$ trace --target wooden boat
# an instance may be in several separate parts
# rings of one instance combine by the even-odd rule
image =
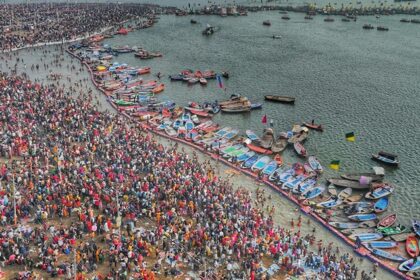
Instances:
[[[337,195],[337,191],[336,187],[332,184],[331,183],[328,187],[328,193],[332,196],[336,197]]]
[[[380,199],[380,198],[388,196],[393,193],[394,189],[394,187],[388,184],[383,184],[383,185],[374,189],[374,190],[367,193],[366,192],[365,198],[370,199]]]
[[[284,183],[285,183],[292,179],[292,177],[296,175],[296,173],[294,169],[292,168],[287,170],[286,170],[279,174],[279,182]]]
[[[191,120],[187,120],[185,123],[185,127],[187,131],[189,131],[193,129],[194,128],[194,124]]]
[[[263,135],[260,142],[261,146],[262,147],[266,149],[270,149],[274,141],[274,133],[272,129],[271,128],[268,128],[264,129]]]
[[[247,144],[247,147],[251,150],[261,154],[270,155],[273,153],[270,149],[266,149],[252,144]]]
[[[420,273],[420,257],[415,258],[411,259],[410,259],[403,262],[398,268],[401,271],[419,271]]]
[[[370,187],[370,185],[363,185],[358,182],[354,181],[337,178],[331,178],[326,180],[328,181],[328,182],[337,186],[346,188],[349,187],[353,189],[362,190],[371,188]]]
[[[228,154],[238,149],[242,148],[242,145],[240,144],[235,144],[237,145],[232,145],[225,148],[220,151],[222,155],[223,154]]]
[[[261,109],[262,107],[262,103],[251,103],[250,108],[252,110]]]
[[[340,192],[340,194],[339,192],[337,197],[341,200],[343,201],[349,197],[352,193],[352,189],[350,188],[346,188],[344,189]]]
[[[349,236],[349,239],[354,240],[356,240],[357,236],[362,242],[374,241],[379,240],[383,238],[383,235],[379,233],[359,233],[357,234],[353,234]]]
[[[322,173],[323,172],[323,168],[322,165],[321,165],[319,160],[314,156],[309,156],[308,161],[308,162],[312,169],[318,173]]]
[[[241,113],[250,112],[251,108],[250,106],[242,106],[240,107],[230,108],[226,108],[222,107],[221,110],[222,112],[227,113]]]
[[[221,138],[223,138],[227,140],[231,140],[237,136],[239,132],[239,130],[235,129],[234,129],[230,131]]]
[[[379,154],[372,154],[372,159],[390,166],[398,166],[400,162],[399,163],[398,157],[397,155],[389,153],[382,151],[381,151],[377,153]]]
[[[251,171],[259,171],[265,168],[265,167],[270,161],[271,160],[270,157],[266,156],[262,156],[264,157],[259,158],[257,162],[256,161],[252,167],[251,166]]]
[[[303,145],[299,142],[295,142],[297,143],[294,143],[294,148],[296,152],[299,156],[305,157],[307,156],[307,152]]]
[[[275,153],[279,153],[281,152],[287,147],[288,143],[287,139],[286,139],[280,135],[277,138],[274,142],[271,147],[271,150]]]
[[[398,242],[392,241],[373,241],[369,242],[366,242],[362,244],[366,247],[368,247],[378,249],[385,249],[396,248],[394,247],[398,246]]]
[[[294,135],[288,139],[288,142],[293,144],[298,142],[302,142],[306,140],[308,136],[309,133],[306,131],[303,130],[299,133]]]
[[[330,225],[336,228],[341,229],[354,229],[359,228],[359,223],[351,222],[329,222],[329,226]]]
[[[341,230],[342,233],[346,235],[354,235],[368,233],[375,233],[375,229],[373,228],[356,228],[352,229],[345,229]]]
[[[384,176],[383,174],[367,173],[349,173],[345,174],[342,174],[341,176],[342,178],[347,180],[356,181],[360,182],[362,176],[365,177],[371,178],[372,182],[378,181],[382,181]]]
[[[389,227],[393,225],[396,222],[397,218],[397,214],[395,213],[391,214],[390,214],[380,220],[378,224],[378,227],[384,228],[385,227]]]
[[[380,199],[374,204],[374,212],[377,213],[381,213],[385,211],[388,207],[389,205],[389,201],[388,197],[384,197]]]
[[[385,251],[380,249],[372,248],[368,248],[372,253],[380,257],[393,261],[398,262],[402,262],[406,261],[406,258],[402,256]]]
[[[295,100],[295,98],[293,97],[284,96],[272,95],[265,95],[265,100],[270,101],[277,102],[281,103],[294,104]]]
[[[322,132],[323,132],[324,129],[323,128],[321,124],[316,124],[308,123],[304,122],[302,125],[314,130],[316,130]]]
[[[375,213],[374,215],[373,213],[371,214],[358,214],[349,216],[348,218],[352,220],[361,222],[366,221],[374,220],[378,218],[377,217]]]
[[[351,197],[346,198],[344,202],[347,203],[351,203],[360,201],[363,197],[363,195],[361,194],[355,194],[353,195],[349,196]]]
[[[221,101],[220,100],[219,104],[221,107],[235,104],[245,102],[247,102],[249,98],[236,95],[232,95],[229,100]]]
[[[208,113],[208,112],[196,110],[191,109],[190,112],[195,115],[206,118],[211,117],[213,117],[213,115]]]
[[[409,255],[413,258],[417,257],[419,254],[419,243],[416,237],[414,236],[409,236],[406,241],[406,250]]]
[[[224,127],[226,128],[223,128],[216,132],[215,135],[218,137],[222,137],[230,131],[233,129],[229,127]]]
[[[418,220],[413,220],[412,224],[414,232],[419,236],[420,236],[420,221]]]
[[[235,158],[235,159],[240,156],[247,153],[249,150],[249,148],[245,147],[242,146],[242,147],[238,149],[224,155],[223,157],[227,158],[231,158],[231,159]]]
[[[406,241],[407,238],[413,234],[411,233],[403,233],[399,234],[390,236],[390,239],[394,240],[392,241],[401,242]]]
[[[260,140],[260,138],[251,130],[246,130],[246,132],[245,132],[247,137],[252,141],[259,142]]]

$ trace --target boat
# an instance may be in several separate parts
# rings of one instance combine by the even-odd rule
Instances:
[[[325,190],[325,186],[323,185],[321,185],[314,188],[310,189],[309,188],[306,192],[302,193],[302,196],[307,199],[309,199],[309,200],[317,197],[322,194]]]
[[[250,112],[251,108],[250,106],[239,106],[241,107],[230,108],[226,108],[222,107],[221,110],[222,112],[227,113],[241,113]]]
[[[261,142],[260,140],[261,147],[266,149],[270,149],[274,141],[274,133],[272,129],[271,128],[267,128],[265,129],[264,130],[263,135],[261,138]]]
[[[382,233],[385,236],[395,235],[397,234],[406,233],[409,231],[407,227],[399,225],[398,226],[392,227],[378,228],[377,231]]]
[[[202,85],[207,85],[208,82],[206,81],[208,80],[202,77],[199,79],[199,83]]]
[[[242,163],[241,168],[248,169],[246,168],[251,168],[254,164],[259,158],[259,156],[255,154],[255,155],[250,158]]]
[[[294,193],[299,194],[304,192],[309,189],[313,188],[313,187],[317,182],[318,181],[314,178],[310,178],[308,179],[307,179],[292,190],[293,192]]]
[[[190,22],[192,24],[197,24],[197,21],[193,19],[191,19]]]
[[[190,109],[190,112],[195,115],[206,118],[212,117],[212,115],[207,112],[203,111],[196,110]]]
[[[225,158],[229,158],[230,161],[234,161],[237,162],[236,159],[238,157],[242,155],[247,153],[249,150],[249,148],[242,146],[242,147],[224,155]]]
[[[288,20],[290,20],[290,17],[287,15],[285,15],[281,17],[281,19]]]
[[[359,223],[351,222],[329,222],[329,226],[330,225],[336,228],[341,229],[354,229],[359,228]]]
[[[342,204],[342,200],[337,198],[333,198],[328,200],[317,204],[318,207],[328,208],[332,208],[337,206],[341,204]]]
[[[372,241],[368,242],[364,242],[363,244],[366,248],[367,247],[378,249],[385,249],[396,248],[394,247],[398,246],[398,242],[392,241]]]
[[[218,137],[222,137],[226,134],[232,130],[232,128],[228,127],[224,127],[226,128],[223,128],[216,132],[215,135]]]
[[[263,156],[256,161],[251,168],[251,171],[259,171],[265,168],[266,166],[270,161],[271,160],[270,157],[266,156]]]
[[[348,18],[342,18],[341,20],[344,22],[350,22],[350,19]]]
[[[346,188],[344,189],[340,192],[340,194],[339,192],[337,197],[341,200],[343,201],[349,197],[352,193],[352,189],[350,188]]]
[[[383,238],[383,235],[379,233],[356,233],[358,234],[353,234],[349,236],[349,239],[354,240],[358,239],[356,238],[358,237],[361,242],[363,242],[374,241],[379,240]]]
[[[248,151],[248,152],[241,155],[237,157],[236,161],[239,162],[243,162],[247,160],[256,154],[255,153],[254,151]]]
[[[294,104],[295,100],[295,97],[282,96],[276,95],[265,95],[265,100],[270,101],[289,104]]]
[[[420,235],[420,221],[418,220],[413,220],[412,225],[414,231],[419,237]]]
[[[275,153],[279,153],[281,152],[287,147],[288,143],[287,139],[285,138],[280,134],[274,142],[271,147],[271,150]]]
[[[385,211],[387,209],[389,205],[389,201],[388,197],[384,197],[380,199],[374,204],[374,212],[377,213],[381,213]]]
[[[391,214],[390,214],[380,220],[378,224],[378,227],[382,228],[386,227],[390,227],[391,226],[395,223],[397,218],[397,214],[395,213]]]
[[[405,23],[410,23],[410,20],[405,18],[404,18],[399,21]]]
[[[346,198],[344,202],[346,203],[350,203],[359,202],[363,197],[363,195],[361,194],[354,194],[350,196],[351,197]]]
[[[259,146],[254,145],[250,143],[248,143],[247,146],[250,150],[254,151],[261,154],[270,155],[273,153],[270,149],[266,149]]]
[[[186,134],[187,134],[187,130],[186,130],[185,126],[181,126],[179,127],[178,128],[177,133],[177,137],[180,138],[185,138]]]
[[[302,142],[305,141],[308,136],[308,129],[305,127],[303,127],[301,131],[298,133],[297,133],[288,139],[288,142],[293,144],[298,142]]]
[[[219,152],[222,154],[228,154],[234,151],[243,147],[241,144],[235,144],[237,145],[232,145],[224,148]]]
[[[405,274],[409,277],[410,277],[415,280],[420,280],[420,270],[418,271],[409,271]],[[420,260],[416,261],[419,262],[420,262]]]
[[[229,141],[230,140],[231,140],[237,136],[239,132],[239,130],[235,129],[233,129],[223,136],[223,138]]]
[[[348,216],[348,218],[352,220],[361,222],[364,221],[368,221],[377,219],[377,218],[376,214],[372,214],[374,213],[370,214],[359,214]]]
[[[363,185],[358,182],[339,178],[331,178],[326,180],[328,181],[328,182],[335,185],[335,186],[342,187],[346,188],[349,187],[353,189],[362,190],[369,189],[370,187],[370,185]]]
[[[277,169],[277,165],[278,166],[276,161],[274,160],[272,160],[272,161],[268,163],[262,171],[263,174],[269,176]]]
[[[284,190],[285,189],[287,188],[292,189],[296,187],[306,179],[306,177],[302,175],[300,175],[298,176],[293,178],[292,176],[283,186]]]
[[[381,181],[383,180],[384,176],[383,174],[367,173],[348,173],[340,175],[342,178],[348,180],[361,182],[360,181],[362,177],[370,178],[370,179],[372,182]]]
[[[294,148],[296,152],[299,156],[305,157],[307,156],[307,152],[303,145],[299,142],[295,142],[297,143],[294,143]]]
[[[328,193],[332,196],[336,197],[337,195],[337,191],[336,187],[332,184],[331,183],[328,187]]]
[[[277,168],[271,175],[270,175],[268,179],[270,180],[268,181],[275,181],[279,179],[279,175],[284,172],[284,168],[282,167]]]
[[[313,20],[313,17],[309,15],[307,15],[303,18],[306,20]]]
[[[165,131],[167,135],[173,137],[177,135],[177,134],[176,130],[172,127],[171,126],[167,126],[166,128],[165,126]]]
[[[247,137],[252,141],[255,142],[259,142],[260,140],[260,138],[251,130],[246,130],[245,132]]]
[[[294,169],[292,168],[287,170],[286,170],[279,174],[278,178],[280,183],[285,183],[289,181],[296,173]]]
[[[199,124],[200,122],[200,121],[197,115],[193,114],[192,116],[191,114],[191,120],[192,120],[194,124]]]
[[[323,172],[323,168],[318,159],[314,156],[309,156],[308,161],[308,162],[312,169],[318,173],[322,173]]]
[[[250,108],[252,110],[261,109],[262,107],[262,103],[251,103]]]
[[[420,257],[415,258],[411,259],[410,259],[403,262],[398,268],[401,271],[407,272],[410,271],[419,271],[420,273]]]
[[[389,153],[382,151],[381,151],[377,153],[379,154],[372,154],[372,159],[390,166],[398,166],[400,162],[399,163],[398,157],[397,155]]]
[[[382,26],[377,26],[377,30],[380,31],[389,31],[389,28]]]
[[[373,190],[367,193],[366,192],[365,198],[374,200],[377,199],[388,196],[393,193],[393,192],[395,188],[392,186],[388,184],[384,184],[379,187],[377,187]]]
[[[187,131],[189,131],[193,129],[194,128],[194,124],[191,120],[187,120],[185,123],[185,127]]]
[[[345,229],[341,230],[342,233],[346,235],[352,235],[368,233],[374,233],[376,232],[375,229],[371,228],[355,228],[353,229]]]
[[[370,24],[364,24],[362,28],[368,30],[374,29],[374,27]]]
[[[403,262],[407,260],[405,257],[382,250],[381,249],[371,248],[368,247],[368,248],[373,254],[386,259],[397,262]]]
[[[413,258],[417,257],[419,254],[419,243],[416,237],[414,236],[409,236],[406,241],[406,250],[409,255]]]
[[[263,25],[267,26],[271,26],[271,22],[269,20],[265,20],[264,22],[263,20]]]
[[[324,22],[334,22],[335,21],[334,18],[328,17],[324,19]]]
[[[407,233],[403,233],[395,235],[391,235],[390,238],[392,240],[398,242],[402,242],[406,241],[407,238],[413,234],[409,232],[405,232]]]
[[[229,100],[221,101],[219,103],[220,106],[222,107],[230,105],[235,105],[239,103],[247,102],[248,100],[248,98],[247,97],[243,97],[239,95],[232,95]]]
[[[188,131],[185,137],[186,140],[188,141],[192,141],[196,142],[198,139],[200,135],[196,129],[192,129]]]
[[[322,132],[323,132],[323,126],[321,124],[317,124],[309,123],[304,122],[302,125],[314,130],[316,130]]]
[[[377,226],[376,220],[369,220],[371,221],[366,221],[362,222],[359,224],[359,228],[373,228]]]

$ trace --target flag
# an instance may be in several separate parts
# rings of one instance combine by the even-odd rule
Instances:
[[[335,170],[339,170],[340,166],[340,161],[338,160],[335,160],[331,161],[331,162],[329,166],[330,168]]]
[[[216,76],[216,77],[218,84],[219,88],[223,89],[224,87],[223,83],[222,78],[218,73]]]
[[[261,120],[262,124],[266,124],[267,122],[267,118],[266,113],[262,118]]]
[[[345,136],[347,141],[351,142],[355,142],[355,137],[354,132],[349,132],[351,133],[346,133],[346,134]]]

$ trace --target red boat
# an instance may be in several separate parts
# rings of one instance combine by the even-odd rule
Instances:
[[[413,235],[412,235],[408,237],[406,241],[406,249],[407,253],[413,258],[416,258],[419,254],[419,244],[417,238]]]
[[[201,117],[212,117],[213,115],[208,113],[208,112],[203,111],[199,110],[195,110],[191,109],[190,110],[191,113]]]
[[[397,214],[393,213],[395,214],[391,214],[385,217],[381,220],[379,222],[377,226],[378,228],[383,227],[389,227],[393,225],[396,221],[397,217]]]
[[[197,78],[201,78],[203,76],[201,71],[197,70],[196,72],[195,70],[194,76]]]
[[[305,157],[307,156],[307,152],[305,148],[300,142],[296,142],[295,144],[294,142],[294,148],[296,152],[299,156]]]
[[[274,159],[277,163],[280,167],[283,163],[283,160],[280,154],[276,154],[276,157],[275,155]]]
[[[207,132],[205,133],[209,133],[215,131],[219,129],[219,125],[218,124],[214,124],[212,125],[211,125],[202,129],[202,131]]]
[[[311,129],[316,130],[322,132],[323,132],[323,128],[321,124],[318,124],[306,123],[307,122],[303,123],[303,126],[305,126]]]
[[[263,154],[270,155],[274,152],[271,151],[271,149],[267,149],[251,144],[247,144],[247,147],[251,150],[255,152]]]
[[[150,67],[146,67],[144,68],[137,69],[139,70],[137,72],[139,75],[146,74],[150,73],[151,69]]]

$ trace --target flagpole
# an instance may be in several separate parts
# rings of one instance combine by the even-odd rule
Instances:
[[[14,173],[12,173],[13,187],[13,196],[14,212],[14,225],[16,226],[17,221],[17,217],[15,216],[17,216],[16,205],[16,191],[15,178]]]

